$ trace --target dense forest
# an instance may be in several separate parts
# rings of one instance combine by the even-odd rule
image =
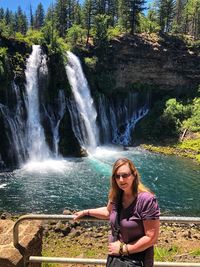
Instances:
[[[158,0],[151,3],[147,9],[145,0],[86,0],[80,4],[78,0],[55,0],[49,7],[46,13],[41,2],[33,12],[31,4],[29,14],[25,14],[19,5],[16,12],[6,9],[0,8],[0,37],[25,43],[30,47],[33,44],[39,44],[47,48],[49,57],[60,59],[66,50],[70,50],[76,48],[83,51],[95,47],[98,55],[106,57],[109,45],[111,41],[118,37],[127,35],[134,36],[144,33],[153,36],[160,36],[164,35],[171,36],[181,39],[187,47],[193,48],[195,52],[190,52],[198,57],[200,53],[200,0]],[[191,90],[184,91],[184,93],[180,94],[169,92],[158,93],[151,108],[151,112],[140,122],[136,130],[136,135],[147,140],[165,140],[169,138],[179,140],[185,130],[192,134],[190,135],[198,139],[191,145],[194,146],[195,154],[199,154],[200,110],[200,89],[191,85]],[[7,47],[0,43],[0,81],[2,86],[9,76],[8,65],[9,60],[15,65],[15,74],[19,73],[23,70],[21,63],[24,59],[21,53],[16,53],[12,59],[9,56]],[[85,57],[85,65],[91,70],[95,67],[97,56]],[[136,91],[145,89],[135,85],[134,88]],[[112,85],[107,87],[112,91]],[[101,84],[106,83],[105,80]]]
[[[76,0],[56,0],[48,9],[46,15],[42,3],[39,4],[34,13],[30,4],[30,14],[25,14],[19,5],[16,13],[6,9],[0,8],[0,34],[9,37],[13,37],[19,39],[23,39],[41,42],[45,42],[54,46],[56,41],[61,41],[57,38],[62,38],[68,42],[76,43],[77,42],[84,42],[89,43],[92,39],[95,45],[100,45],[113,36],[123,33],[133,33],[149,32],[147,33],[157,32],[186,35],[190,35],[193,39],[198,40],[200,35],[200,0],[157,0],[151,3],[149,7],[145,9],[145,0],[86,0],[81,4]]]

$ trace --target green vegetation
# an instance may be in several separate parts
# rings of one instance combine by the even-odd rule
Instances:
[[[175,155],[189,158],[193,159],[200,164],[200,137],[198,138],[196,137],[195,139],[183,140],[182,142],[178,142],[174,144],[170,145],[156,145],[152,144],[148,145],[146,144],[140,145],[144,148],[150,151],[157,153],[162,153],[168,155]]]
[[[96,65],[98,61],[98,58],[95,56],[91,58],[87,57],[84,58],[85,64],[86,64],[88,68],[93,69],[95,69]]]
[[[3,78],[5,76],[6,68],[6,61],[8,60],[7,55],[7,48],[3,47],[0,47],[0,78]]]
[[[170,248],[158,247],[156,245],[155,249],[155,253],[154,258],[155,256],[155,261],[167,262],[168,261],[170,262],[174,260],[174,256],[179,252],[179,248],[177,246],[173,245]]]
[[[187,37],[188,45],[193,44],[195,39],[197,42],[195,47],[199,47],[200,24],[200,9],[199,0],[189,0],[185,2],[177,0],[163,0],[153,1],[144,15],[145,4],[145,0],[122,0],[104,1],[84,0],[82,4],[74,0],[56,0],[54,4],[52,3],[45,14],[42,3],[38,4],[37,8],[33,13],[32,6],[30,6],[29,14],[24,13],[20,6],[18,8],[16,12],[0,8],[0,35],[9,38],[15,38],[19,40],[23,40],[29,43],[35,43],[39,44],[44,43],[53,51],[58,44],[57,42],[58,38],[62,38],[64,42],[66,42],[72,46],[79,44],[87,45],[93,43],[97,46],[104,47],[107,45],[107,41],[121,34],[131,34],[144,32],[151,33],[156,33],[160,32],[164,33],[180,35],[184,40],[189,34],[190,38]]]

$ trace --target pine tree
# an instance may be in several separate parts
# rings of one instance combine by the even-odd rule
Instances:
[[[139,23],[138,22],[138,17],[139,13],[141,13],[144,9],[145,0],[132,0],[131,2],[131,6],[130,10],[131,14],[130,18],[131,22],[131,34],[134,34],[136,30],[136,25],[137,27]]]
[[[49,43],[53,51],[56,45],[56,39],[58,35],[58,34],[56,30],[56,23],[55,8],[52,3],[52,5],[48,8],[47,13],[45,19],[43,29],[42,27],[42,31],[44,35],[45,40],[48,45]]]
[[[176,0],[175,8],[174,13],[173,30],[176,33],[184,33],[183,20],[184,18],[183,17],[184,7],[186,3],[186,0]]]
[[[60,36],[63,37],[64,37],[68,28],[68,22],[69,18],[68,13],[68,0],[57,0],[55,6],[56,23],[56,27],[58,31]]]
[[[131,34],[134,34],[138,25],[139,25],[139,15],[145,8],[144,9],[145,0],[119,0],[118,11],[119,9],[119,25],[123,27],[127,33],[127,31],[130,31]]]
[[[32,7],[30,4],[30,26],[32,30],[34,26],[34,20],[32,11]]]
[[[4,9],[2,8],[0,8],[0,20],[4,19]]]
[[[119,26],[121,26],[127,33],[130,28],[130,17],[129,15],[130,9],[129,5],[128,0],[119,0],[118,3],[118,22]]]
[[[161,28],[161,32],[169,32],[171,30],[172,26],[172,24],[174,16],[175,4],[174,0],[160,0],[159,3],[159,8],[158,12],[159,20],[159,24]]]
[[[83,19],[83,27],[86,29],[87,33],[87,37],[86,44],[88,44],[89,43],[90,33],[94,20],[95,8],[95,6],[93,0],[85,0],[83,7],[82,15]]]
[[[106,14],[108,17],[108,26],[114,27],[116,25],[118,18],[118,12],[117,8],[118,4],[117,0],[107,0],[106,5]]]
[[[40,3],[39,3],[36,10],[34,20],[34,28],[36,29],[40,29],[44,24],[44,9],[42,4]]]
[[[23,13],[21,7],[18,7],[17,12],[15,14],[15,27],[16,31],[20,32],[25,35],[27,31],[28,26],[27,19],[26,15]]]
[[[200,34],[200,1],[198,0],[188,0],[187,4],[185,6],[185,25],[186,33],[190,34],[190,35],[194,36],[195,39],[198,39]]]

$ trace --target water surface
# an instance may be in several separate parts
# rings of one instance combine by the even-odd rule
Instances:
[[[166,156],[148,152],[139,148],[132,148],[127,151],[122,150],[118,148],[99,148],[96,153],[88,157],[80,158],[69,158],[39,162],[30,162],[21,168],[14,171],[0,174],[0,212],[2,210],[14,213],[62,213],[64,208],[75,209],[82,209],[102,206],[106,205],[109,186],[109,177],[111,173],[111,166],[115,160],[121,157],[127,157],[134,161],[141,175],[143,182],[154,191],[158,199],[162,214],[165,215],[200,216],[200,196],[199,192],[200,184],[200,167],[190,160],[180,158],[173,156]]]

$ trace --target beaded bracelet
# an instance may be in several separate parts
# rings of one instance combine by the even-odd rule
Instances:
[[[124,255],[129,255],[128,247],[127,244],[124,244],[125,250]]]
[[[124,254],[123,251],[123,246],[126,244],[124,242],[120,242],[119,253],[120,257],[121,256]]]

